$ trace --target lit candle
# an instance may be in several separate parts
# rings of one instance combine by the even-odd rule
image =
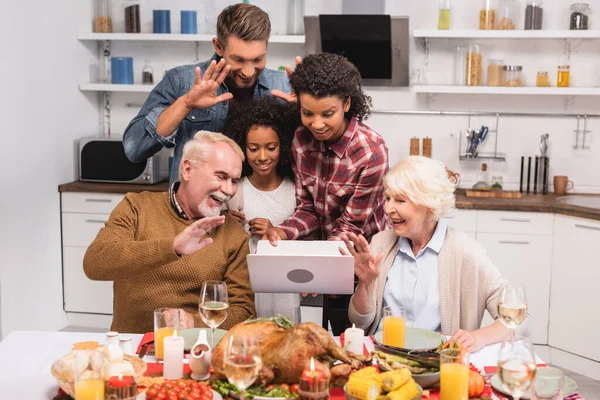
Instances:
[[[109,378],[108,385],[106,389],[106,398],[117,399],[129,399],[134,398],[137,394],[137,386],[132,377],[120,374],[117,376],[113,376]]]
[[[356,328],[354,323],[351,328],[346,329],[344,336],[344,346],[347,351],[354,353],[358,355],[363,355],[364,329]]]
[[[310,400],[321,399],[325,400],[329,398],[329,380],[326,379],[324,371],[315,367],[315,362],[313,357],[310,358],[310,369],[304,369],[299,386],[299,394],[300,400]]]
[[[177,332],[174,332],[173,336],[168,336],[164,338],[164,353],[163,376],[165,379],[174,380],[182,378],[183,374],[183,364],[184,342],[184,338],[177,335]]]

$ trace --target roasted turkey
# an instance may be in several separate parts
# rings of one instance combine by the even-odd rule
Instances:
[[[227,380],[224,370],[224,360],[226,348],[230,335],[243,336],[253,336],[259,339],[262,362],[262,366],[255,384],[262,385],[273,383],[299,383],[303,369],[309,368],[311,356],[315,359],[316,367],[324,370],[326,375],[331,377],[332,381],[347,377],[352,371],[361,367],[361,362],[368,362],[371,358],[344,351],[327,331],[318,325],[310,322],[294,325],[283,317],[248,321],[236,325],[223,337],[215,348],[212,355],[212,364],[216,377]],[[330,367],[334,362],[339,360],[343,363]]]

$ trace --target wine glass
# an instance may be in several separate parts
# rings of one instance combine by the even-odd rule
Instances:
[[[530,391],[536,374],[536,369],[535,356],[531,342],[523,338],[514,338],[507,336],[502,343],[498,359],[498,375],[505,388],[512,396],[514,400],[519,400],[520,396]]]
[[[240,400],[244,400],[244,392],[249,386],[253,384],[257,377],[262,364],[258,339],[254,337],[238,336],[231,334],[226,349],[224,366],[225,374],[230,382],[238,388],[240,392]]]
[[[502,289],[498,303],[498,314],[502,323],[509,328],[509,334],[514,337],[514,329],[524,321],[527,315],[527,301],[525,287],[521,285],[516,287],[506,286]]]
[[[211,346],[214,350],[214,343],[215,331],[218,326],[222,324],[227,317],[229,305],[227,286],[225,282],[221,281],[204,281],[202,287],[200,298],[199,309],[201,318],[212,330]]]
[[[546,367],[542,368],[538,368],[536,374],[534,382],[534,388],[532,391],[532,399],[537,400],[559,400],[563,399],[563,389],[564,375],[563,371],[555,367]]]

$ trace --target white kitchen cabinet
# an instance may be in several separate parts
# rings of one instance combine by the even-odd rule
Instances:
[[[522,234],[545,235],[552,235],[553,225],[553,214],[529,212],[501,211],[495,211],[479,210],[477,214],[477,233],[507,233]]]
[[[445,219],[449,226],[459,231],[465,232],[472,237],[476,239],[477,221],[477,210],[462,210],[456,209],[449,215]]]
[[[505,278],[513,285],[523,284],[526,289],[529,310],[532,316],[531,325],[532,330],[531,341],[536,344],[548,344],[548,315],[550,296],[551,266],[552,236],[543,235],[505,233],[483,233],[477,232],[477,239],[486,250],[494,263]],[[492,321],[489,315],[486,322]]]
[[[600,222],[560,215],[555,215],[551,300],[549,334],[549,344],[553,347],[600,362],[600,347],[598,343],[598,335],[600,331],[600,302],[598,298],[600,291],[600,262],[598,258],[598,247],[600,243]]]
[[[63,262],[64,298],[64,310],[70,312],[105,314],[112,314],[113,306],[113,282],[93,281],[86,276],[83,270],[83,259],[87,248],[108,219],[113,208],[121,201],[124,196],[119,194],[84,193],[62,192],[61,197],[62,239]]]

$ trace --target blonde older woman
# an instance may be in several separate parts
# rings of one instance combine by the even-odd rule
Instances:
[[[357,326],[367,330],[371,334],[380,329],[383,306],[389,306],[396,315],[401,307],[405,310],[407,326],[439,331],[467,347],[469,351],[476,351],[488,344],[498,342],[508,333],[508,329],[498,320],[497,306],[500,293],[503,287],[508,284],[486,254],[480,244],[466,234],[450,228],[443,218],[454,208],[454,186],[448,178],[446,170],[441,162],[418,156],[413,156],[405,159],[392,168],[384,178],[385,194],[385,211],[393,225],[393,229],[380,232],[373,237],[370,246],[363,237],[350,234],[343,238],[355,259],[355,270],[359,283],[349,305],[349,317]],[[486,309],[496,321],[488,327],[479,328]],[[520,334],[526,334],[527,327],[522,324]]]

